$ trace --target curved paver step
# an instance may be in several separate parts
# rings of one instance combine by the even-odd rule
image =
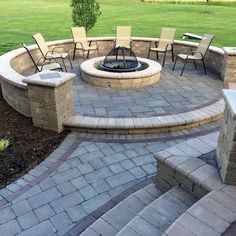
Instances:
[[[148,205],[152,202],[164,193],[156,187],[154,183],[153,183],[139,190],[132,194],[103,215],[103,216],[99,218],[82,233],[81,236],[101,235],[106,236],[112,236],[117,234],[122,227],[123,227],[134,217]]]
[[[155,236],[162,235],[169,226],[181,215],[192,205],[196,202],[196,199],[190,194],[180,187],[176,186],[164,194],[147,206],[141,211],[126,225],[121,230],[116,236]]]
[[[140,117],[118,118],[97,117],[93,117],[85,116],[77,114],[72,116],[63,122],[63,124],[67,129],[74,130],[81,130],[93,132],[114,133],[150,133],[168,131],[177,130],[182,129],[187,127],[188,128],[200,125],[205,124],[218,119],[222,117],[223,112],[224,108],[224,100],[220,99],[212,104],[198,109],[186,112],[169,115],[160,116]]]

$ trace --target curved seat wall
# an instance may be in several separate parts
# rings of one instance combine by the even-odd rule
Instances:
[[[27,76],[27,72],[34,67],[29,57],[26,52],[23,48],[19,48],[3,55],[0,58],[0,79],[2,90],[3,95],[5,100],[16,110],[22,114],[26,116],[31,116],[28,95],[27,85],[21,81]],[[223,49],[211,46],[205,60],[207,66],[215,71],[220,74],[223,79],[224,75],[224,53]],[[158,40],[157,38],[133,37],[132,40],[132,48],[135,54],[140,57],[146,57],[148,52],[149,45],[151,41]],[[105,55],[111,50],[114,44],[114,37],[92,37],[88,40],[97,41],[100,53],[100,56]],[[61,46],[66,48],[72,55],[73,49],[73,43],[72,39],[63,40],[53,41],[48,43],[49,47]],[[190,42],[176,40],[174,46],[175,55],[181,48],[196,48],[198,44]],[[42,56],[36,45],[33,45],[29,47],[34,58],[38,58]]]

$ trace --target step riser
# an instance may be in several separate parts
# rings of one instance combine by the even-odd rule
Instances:
[[[139,129],[141,128],[127,129],[115,129],[109,128],[109,129],[89,128],[84,128],[72,126],[63,125],[68,130],[80,132],[96,133],[111,134],[151,134],[165,132],[176,131],[185,129],[192,128],[210,123],[211,122],[218,120],[222,118],[222,114],[221,114],[214,117],[197,122],[181,125],[171,126],[167,127],[151,128],[145,128]]]

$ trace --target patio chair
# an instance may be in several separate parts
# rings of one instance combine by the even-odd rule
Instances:
[[[174,63],[174,56],[173,47],[176,31],[176,29],[174,28],[162,28],[161,31],[160,35],[159,42],[155,41],[151,42],[149,48],[148,54],[148,58],[150,57],[150,53],[152,52],[156,52],[157,61],[158,59],[159,61],[159,57],[158,53],[164,53],[164,58],[162,64],[163,68],[164,67],[166,58],[166,53],[169,51],[171,51],[172,56],[172,60]],[[155,45],[155,47],[151,47],[153,46],[154,43]]]
[[[75,58],[76,50],[81,50],[83,54],[83,59],[85,59],[85,52],[87,52],[87,59],[89,56],[90,51],[94,51],[96,50],[99,57],[99,51],[98,47],[97,42],[93,42],[97,45],[93,46],[91,46],[92,41],[88,42],[85,29],[84,27],[71,27],[72,34],[74,42],[74,48],[73,57],[73,61]]]
[[[51,63],[51,61],[47,60],[45,60],[45,57],[43,57],[39,58],[37,64],[35,61],[27,45],[23,43],[21,43],[23,47],[27,52],[35,67],[35,73],[40,72],[46,70],[54,70],[63,71],[63,70],[60,64],[55,62]]]
[[[122,47],[131,48],[131,42],[132,44],[131,35],[131,26],[117,26],[117,30],[115,42],[115,47]]]
[[[196,61],[202,61],[203,67],[206,75],[206,68],[205,64],[204,59],[212,41],[214,38],[214,36],[212,35],[204,34],[199,44],[197,49],[195,51],[191,50],[192,51],[188,54],[180,54],[182,53],[177,54],[172,70],[174,70],[178,58],[184,60],[184,64],[181,72],[181,76],[182,76],[187,62],[191,59],[194,63],[195,68],[197,71],[197,66]]]
[[[61,46],[55,47],[51,50],[48,47],[43,37],[40,33],[38,33],[32,36],[39,48],[42,54],[46,61],[47,60],[52,60],[56,61],[57,59],[61,59],[64,67],[67,73],[67,69],[65,64],[65,60],[67,57],[70,63],[71,68],[73,69],[72,63],[70,58],[69,55],[69,54],[65,48]],[[65,52],[61,52],[61,51],[62,48]],[[59,49],[60,51],[58,51]]]

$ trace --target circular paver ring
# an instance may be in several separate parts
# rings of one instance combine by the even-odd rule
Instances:
[[[85,61],[80,65],[82,76],[85,81],[91,84],[98,86],[114,88],[119,89],[127,89],[134,88],[132,89],[140,88],[154,84],[158,82],[160,78],[160,74],[162,67],[158,62],[151,60],[139,57],[137,58],[139,62],[148,64],[148,68],[140,71],[130,72],[126,72],[118,73],[99,70],[98,67],[101,64],[105,57],[97,57]]]

